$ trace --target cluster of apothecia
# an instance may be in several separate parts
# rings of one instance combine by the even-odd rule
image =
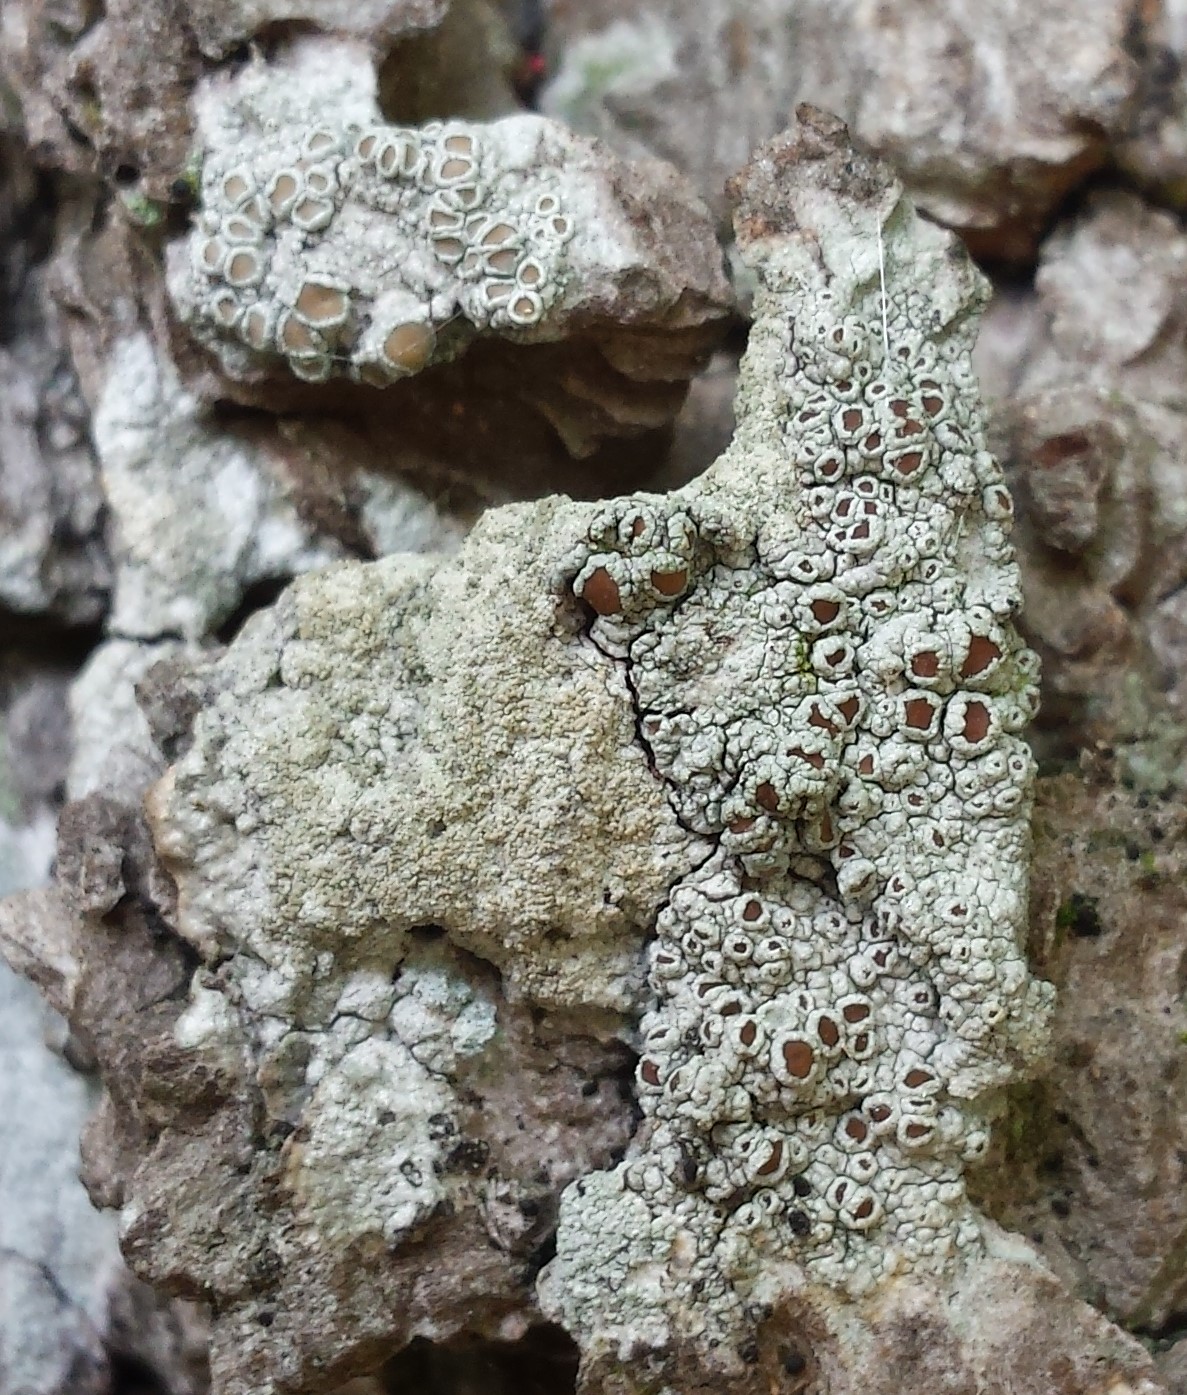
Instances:
[[[268,132],[207,156],[202,174],[202,205],[189,241],[189,266],[174,292],[183,317],[235,378],[282,359],[297,377],[316,382],[339,374],[379,386],[414,373],[450,351],[441,336],[453,324],[511,332],[537,325],[560,292],[564,248],[574,230],[550,179],[508,165],[492,128],[450,122],[415,128],[320,125],[310,130]]]

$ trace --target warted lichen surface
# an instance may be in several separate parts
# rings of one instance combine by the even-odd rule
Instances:
[[[1011,504],[986,446],[969,358],[984,286],[948,235],[918,220],[890,176],[862,161],[795,164],[780,146],[754,161],[737,188],[739,242],[760,283],[732,447],[704,480],[664,503],[624,500],[594,520],[574,584],[596,615],[590,637],[624,673],[640,720],[640,739],[683,825],[713,843],[713,854],[671,891],[648,955],[654,1004],[644,1017],[637,1082],[645,1119],[624,1164],[570,1188],[562,1207],[558,1259],[546,1282],[546,1303],[577,1332],[666,1345],[673,1321],[725,1340],[744,1328],[743,1305],[760,1288],[763,1264],[794,1253],[812,1275],[859,1295],[896,1272],[943,1269],[980,1240],[961,1174],[989,1143],[982,1099],[1039,1056],[1046,1034],[1052,993],[1028,975],[1020,946],[1025,924],[1032,759],[1020,735],[1036,708],[1036,663],[1011,628],[1020,586],[1008,539]]]
[[[214,671],[188,747],[150,800],[157,847],[178,882],[177,929],[205,959],[175,1035],[214,1076],[249,1081],[286,1137],[269,1184],[267,1320],[215,1217],[189,1218],[143,1166],[124,1205],[125,1245],[155,1277],[181,1272],[216,1300],[215,1364],[226,1389],[243,1389],[243,1351],[282,1388],[313,1389],[328,1359],[300,1336],[307,1307],[337,1293],[336,1361],[376,1349],[385,1316],[369,1310],[392,1263],[411,1264],[427,1226],[466,1245],[491,1224],[488,1187],[448,1180],[464,1114],[521,1048],[521,1005],[532,1006],[535,1049],[638,1031],[641,1122],[625,1159],[608,1172],[610,1139],[570,1138],[556,1258],[541,1281],[543,1308],[572,1331],[586,1355],[682,1343],[737,1350],[771,1292],[773,1261],[793,1262],[807,1283],[859,1298],[892,1276],[954,1272],[980,1253],[981,1225],[965,1199],[963,1167],[987,1146],[987,1102],[1043,1049],[1051,992],[1029,977],[1019,946],[1025,921],[1031,760],[1019,735],[1035,709],[1035,663],[1011,626],[1018,601],[1007,494],[984,442],[968,355],[985,287],[951,236],[918,220],[889,172],[851,153],[841,126],[807,113],[792,133],[760,154],[737,186],[739,244],[760,281],[733,445],[705,476],[680,492],[592,507],[557,499],[488,513],[453,560],[399,557],[301,578],[272,610],[254,617]],[[386,1315],[388,1343],[464,1320],[426,1289],[409,1315]]]

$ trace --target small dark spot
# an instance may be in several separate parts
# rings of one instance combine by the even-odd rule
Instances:
[[[788,1223],[793,1233],[800,1237],[808,1235],[813,1227],[810,1218],[804,1211],[794,1210],[788,1213]]]
[[[818,1035],[827,1047],[831,1048],[837,1045],[840,1039],[840,1030],[831,1017],[822,1016],[818,1025]]]
[[[1052,1199],[1050,1204],[1052,1212],[1057,1216],[1061,1218],[1067,1218],[1070,1213],[1070,1207],[1068,1202],[1063,1198],[1057,1197]]]
[[[799,1197],[803,1198],[811,1194],[812,1188],[810,1183],[804,1176],[800,1175],[795,1177],[792,1184],[795,1194]]]
[[[264,1328],[269,1328],[273,1325],[275,1318],[274,1312],[270,1310],[263,1310],[257,1314],[257,1323]]]
[[[386,1126],[395,1122],[397,1116],[392,1110],[384,1109],[378,1114],[377,1121],[380,1126]]]
[[[121,163],[116,168],[113,176],[116,184],[122,187],[128,187],[139,181],[140,171],[135,165],[128,163]]]
[[[1104,932],[1095,898],[1090,897],[1078,892],[1073,892],[1059,907],[1056,914],[1056,924],[1059,929],[1069,930],[1072,935],[1081,938],[1097,938]]]
[[[915,698],[907,701],[904,705],[906,725],[913,729],[925,730],[930,726],[933,719],[934,708],[929,700],[922,698]]]
[[[582,1083],[581,1090],[581,1096],[588,1098],[597,1094],[598,1090],[598,1083],[593,1080],[588,1080]]]
[[[555,1257],[557,1248],[555,1231],[547,1235],[530,1255],[524,1267],[522,1275],[522,1282],[529,1288],[534,1284],[535,1280],[541,1269]]]
[[[431,924],[426,924],[410,927],[409,934],[422,943],[437,940],[443,937],[445,933],[442,927]]]
[[[604,616],[619,613],[621,606],[621,593],[616,581],[604,567],[596,567],[584,583],[582,589],[581,598],[597,615]]]
[[[787,1374],[795,1376],[803,1373],[807,1364],[806,1360],[798,1351],[790,1350],[784,1354],[782,1361],[783,1369]]]
[[[468,1172],[475,1175],[480,1174],[489,1159],[490,1147],[485,1141],[478,1139],[462,1139],[455,1145],[447,1156],[446,1165],[448,1170]]]
[[[750,1365],[757,1364],[760,1358],[760,1352],[758,1344],[756,1340],[751,1339],[738,1349],[738,1354],[743,1363]]]

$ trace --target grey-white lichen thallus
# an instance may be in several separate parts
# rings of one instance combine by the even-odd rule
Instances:
[[[551,123],[535,117],[512,118],[485,126],[450,120],[410,129],[362,119],[330,119],[312,102],[305,121],[269,119],[271,94],[265,85],[255,111],[204,153],[199,208],[184,257],[175,262],[170,287],[182,318],[218,356],[226,373],[238,379],[283,360],[297,377],[316,382],[341,374],[379,387],[419,371],[463,342],[463,330],[528,330],[541,321],[564,284],[565,249],[574,231],[555,171],[539,168],[539,146]],[[440,338],[454,324],[462,327],[447,343]]]
[[[621,1164],[572,1181],[563,1194],[556,1256],[539,1281],[544,1309],[574,1333],[588,1362],[647,1347],[737,1353],[788,1277],[833,1301],[873,1291],[894,1274],[948,1274],[981,1251],[980,1223],[966,1200],[963,1169],[986,1150],[991,1096],[1041,1054],[1052,997],[1023,961],[1032,762],[1021,734],[1036,704],[1036,664],[1012,626],[1020,589],[1009,543],[1010,501],[984,439],[969,354],[985,284],[951,236],[917,218],[888,170],[852,154],[843,127],[811,114],[757,156],[738,186],[738,244],[759,282],[732,446],[703,476],[679,492],[594,506],[558,498],[489,511],[451,559],[394,557],[305,577],[247,625],[212,671],[190,744],[149,799],[157,847],[177,882],[176,927],[212,968],[196,976],[181,1046],[288,1128],[278,1175],[226,1176],[240,1206],[292,1248],[262,1298],[228,1261],[224,1232],[195,1244],[141,1168],[125,1206],[125,1245],[150,1275],[166,1234],[171,1266],[219,1297],[215,1348],[280,1361],[327,1294],[349,1293],[351,1314],[334,1327],[335,1349],[416,1335],[387,1287],[394,1264],[414,1269],[447,1245],[479,1273],[492,1213],[471,1184],[438,1180],[461,1131],[491,1127],[466,1104],[474,1080],[505,1091],[504,1018],[525,1001],[557,1042],[634,1033],[641,1123]],[[481,1027],[449,1054],[440,1005],[458,1002]],[[439,964],[417,968],[418,930],[430,925],[449,945]],[[435,1284],[434,1330],[460,1319]],[[313,1381],[318,1353],[304,1353],[299,1378]]]
[[[585,1340],[665,1343],[674,1330],[733,1333],[771,1261],[798,1259],[809,1277],[860,1295],[897,1272],[943,1270],[979,1247],[979,1224],[966,1199],[963,1169],[987,1149],[986,1098],[1042,1050],[1052,991],[1029,976],[1021,948],[1026,922],[1032,758],[1021,735],[1036,707],[1037,661],[1012,628],[1020,587],[1009,541],[1010,500],[986,443],[970,354],[985,285],[950,235],[919,220],[886,170],[840,154],[833,130],[808,123],[758,156],[737,190],[739,246],[758,277],[755,323],[743,368],[737,439],[707,477],[671,500],[624,500],[602,510],[572,562],[573,589],[589,607],[593,643],[629,676],[643,742],[683,825],[712,842],[713,854],[671,890],[648,954],[652,1005],[641,1022],[637,1086],[644,1119],[624,1163],[571,1186],[562,1203],[558,1256],[543,1286],[547,1306]]]

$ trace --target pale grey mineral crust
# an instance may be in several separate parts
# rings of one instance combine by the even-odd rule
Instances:
[[[463,526],[409,483],[376,469],[342,472],[347,489],[354,493],[353,526],[334,525],[333,516],[309,506],[313,491],[298,473],[278,469],[276,433],[230,430],[184,389],[170,360],[155,349],[147,334],[136,333],[116,343],[92,424],[105,500],[115,585],[108,627],[120,637],[153,640],[166,635],[196,640],[213,633],[236,612],[253,587],[274,583],[357,552],[448,551],[463,533]]]
[[[95,1210],[79,1178],[79,1136],[102,1093],[99,1082],[85,1073],[86,1051],[27,983],[0,961],[0,1248],[0,1389],[18,1395],[111,1395],[121,1361],[134,1362],[173,1395],[199,1395],[204,1388],[204,1332],[197,1316],[161,1298],[131,1276],[119,1255],[115,1217]],[[9,650],[0,652],[0,897],[28,890],[30,908],[39,902],[56,852],[55,828],[72,741],[68,704],[69,670]],[[0,929],[0,948],[11,953],[13,966],[44,974],[52,945],[40,941],[36,966]]]
[[[53,211],[45,206],[42,188],[8,112],[0,112],[0,385],[0,611],[27,620],[44,615],[67,625],[91,625],[103,614],[110,574],[102,536],[102,496],[87,431],[87,411],[64,341],[61,318],[48,293],[44,245],[53,225]]]
[[[104,1341],[109,1297],[123,1271],[114,1235],[114,1217],[94,1211],[78,1179],[78,1135],[95,1101],[95,1090],[48,1047],[45,1037],[52,1030],[49,1013],[34,989],[0,962],[0,1057],[4,1081],[0,1097],[6,1120],[0,1145],[0,1192],[5,1200],[0,1228],[0,1386],[21,1395],[57,1395],[70,1390],[82,1395],[106,1395],[110,1373]]]

